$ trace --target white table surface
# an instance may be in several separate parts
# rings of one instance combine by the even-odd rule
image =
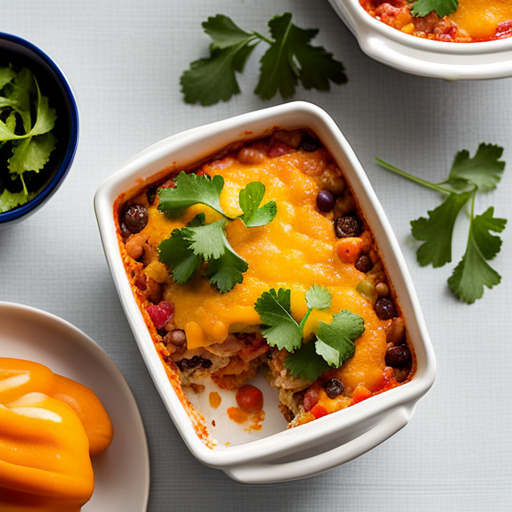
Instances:
[[[147,433],[151,459],[151,491],[148,511],[244,511],[323,512],[506,511],[512,510],[512,461],[510,384],[512,345],[506,321],[511,315],[511,225],[503,234],[503,250],[492,265],[503,275],[502,283],[470,307],[455,300],[445,285],[453,265],[437,269],[418,267],[415,256],[416,243],[411,239],[409,222],[438,205],[438,197],[379,168],[374,162],[375,155],[433,181],[444,179],[456,152],[467,148],[473,155],[480,141],[503,145],[509,164],[498,190],[476,203],[480,212],[494,204],[497,216],[512,219],[512,80],[452,83],[406,75],[368,59],[326,0],[216,0],[147,0],[143,1],[69,0],[3,2],[0,30],[24,37],[43,48],[58,62],[74,87],[79,106],[81,126],[79,151],[67,180],[55,196],[39,213],[13,229],[0,232],[0,300],[30,305],[58,315],[84,331],[105,349],[128,380],[139,405]],[[204,467],[190,455],[166,412],[143,363],[119,303],[102,250],[93,210],[93,196],[99,184],[127,159],[159,139],[202,124],[281,102],[279,98],[265,103],[251,93],[257,81],[259,50],[250,60],[240,82],[242,93],[230,101],[206,108],[184,104],[178,79],[191,61],[207,54],[208,38],[202,33],[201,22],[218,13],[229,15],[238,25],[267,33],[266,23],[272,16],[290,11],[299,27],[321,29],[314,43],[323,45],[345,64],[350,83],[323,94],[299,89],[294,99],[310,100],[326,109],[334,118],[360,158],[396,232],[416,286],[437,357],[438,375],[434,388],[419,404],[410,425],[375,450],[340,468],[300,482],[255,487],[236,484],[219,471]],[[467,236],[458,231],[455,254],[458,260]]]

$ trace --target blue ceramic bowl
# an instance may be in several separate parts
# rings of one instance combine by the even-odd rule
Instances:
[[[28,217],[40,208],[49,200],[63,182],[72,164],[78,145],[79,125],[78,110],[73,92],[65,76],[56,63],[42,50],[28,41],[16,36],[0,32],[0,65],[5,66],[10,63],[16,66],[28,68],[36,78],[43,95],[48,97],[50,106],[56,110],[57,118],[53,132],[57,139],[57,145],[44,169],[44,176],[48,178],[41,184],[42,188],[38,195],[27,203],[6,212],[0,213],[0,230],[14,225]]]

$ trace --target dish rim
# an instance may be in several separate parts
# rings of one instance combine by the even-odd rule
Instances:
[[[418,399],[426,393],[435,380],[435,358],[413,286],[395,237],[367,177],[352,150],[331,117],[319,107],[310,103],[297,101],[244,114],[192,129],[164,139],[151,146],[128,161],[102,183],[95,194],[94,205],[104,251],[123,308],[146,366],[175,425],[193,455],[207,465],[222,469],[257,461],[275,459],[308,446],[316,446],[326,439],[368,420],[377,418],[384,413],[398,407],[408,407],[410,416]],[[318,132],[320,128],[335,140],[352,166],[381,219],[388,240],[393,248],[393,257],[397,259],[421,336],[421,345],[414,349],[421,352],[422,363],[418,368],[415,376],[410,382],[346,409],[301,426],[241,445],[224,448],[209,449],[199,438],[191,427],[191,421],[171,386],[132,292],[120,254],[114,219],[114,205],[120,194],[132,191],[136,185],[140,188],[156,180],[156,176],[165,168],[175,168],[196,162],[238,140],[248,140],[277,124],[286,128],[310,127],[326,142]],[[178,161],[176,154],[191,152],[187,162]],[[332,155],[332,149],[326,144]]]

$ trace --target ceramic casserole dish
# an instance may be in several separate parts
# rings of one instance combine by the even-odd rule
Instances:
[[[467,79],[492,79],[512,76],[512,38],[508,37],[503,39],[481,42],[461,43],[447,42],[416,37],[395,29],[369,15],[360,4],[358,0],[329,0],[330,4],[354,35],[364,53],[376,60],[398,70],[415,75],[437,78],[453,81]]]
[[[334,468],[363,454],[393,435],[408,423],[419,399],[430,389],[435,377],[435,363],[433,351],[412,283],[397,242],[380,204],[358,160],[334,122],[325,111],[309,103],[293,102],[288,104],[257,111],[190,130],[160,141],[134,157],[103,182],[95,195],[95,209],[106,258],[125,313],[140,351],[160,395],[175,425],[192,454],[204,464],[221,470],[235,480],[246,483],[272,483],[303,478]],[[127,276],[126,255],[120,248],[119,204],[154,183],[161,182],[164,176],[176,176],[181,169],[189,169],[197,162],[205,161],[228,147],[233,147],[275,132],[277,126],[281,130],[309,130],[315,134],[340,168],[362,211],[379,249],[380,257],[394,289],[407,330],[407,342],[414,354],[414,370],[403,383],[351,406],[289,429],[277,405],[277,394],[258,376],[250,381],[263,391],[265,407],[265,419],[254,428],[247,428],[226,416],[226,406],[236,406],[233,391],[218,389],[224,407],[213,406],[204,390],[199,398],[192,393],[184,394],[172,371],[173,361],[167,368],[155,347],[155,330],[148,327],[148,316],[134,295],[133,283]]]

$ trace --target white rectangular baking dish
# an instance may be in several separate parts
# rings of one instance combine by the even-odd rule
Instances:
[[[435,363],[433,351],[412,283],[398,244],[379,202],[356,156],[330,116],[317,106],[303,102],[292,103],[257,111],[190,130],[160,141],[129,160],[100,186],[95,197],[95,209],[106,258],[123,307],[141,353],[158,391],[177,428],[193,455],[204,464],[222,470],[232,478],[245,483],[271,483],[307,477],[340,465],[368,451],[395,433],[408,423],[418,400],[429,390],[435,378]],[[417,370],[411,381],[346,409],[293,429],[283,430],[284,421],[278,415],[266,417],[264,429],[255,438],[234,430],[228,434],[232,437],[230,445],[220,445],[213,449],[206,446],[195,433],[192,423],[169,381],[134,297],[121,258],[114,219],[114,204],[119,196],[150,183],[165,169],[170,170],[188,166],[215,153],[233,142],[255,138],[274,126],[290,129],[308,127],[314,131],[343,170],[372,230],[398,297],[417,361]]]

